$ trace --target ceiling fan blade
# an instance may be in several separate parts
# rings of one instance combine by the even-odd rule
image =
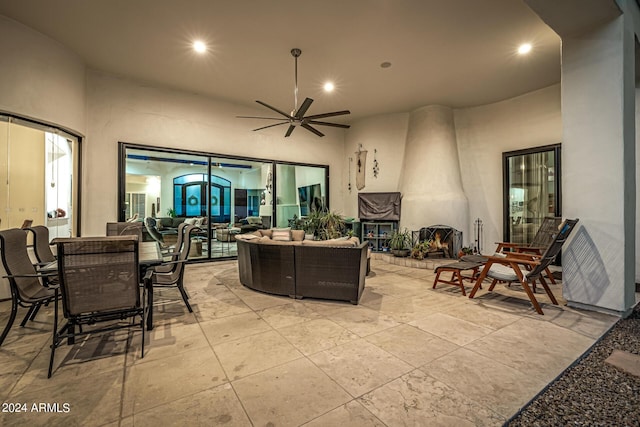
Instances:
[[[256,100],[256,102],[278,113],[282,115],[287,118],[292,118],[290,115],[282,111],[263,102],[258,100]]]
[[[330,126],[342,128],[350,128],[350,125],[341,124],[326,122],[311,120],[310,120],[306,123],[317,125]]]
[[[301,126],[306,129],[310,131],[320,137],[322,137],[325,135],[313,127],[312,127],[306,123],[302,123]]]
[[[262,130],[264,129],[272,127],[277,126],[288,123],[289,122],[280,122],[282,123],[278,123],[262,127],[255,129],[252,130],[254,131]]]
[[[236,118],[256,119],[262,119],[277,120],[281,120],[286,121],[290,119],[287,119],[283,118],[267,117],[248,116],[236,116]]]
[[[295,118],[299,119],[303,119],[304,115],[313,102],[314,100],[310,98],[307,97],[304,101],[303,103],[295,114]]]
[[[285,137],[289,137],[295,128],[297,126],[291,125],[290,125],[285,135]]]
[[[321,118],[337,116],[342,115],[350,114],[350,110],[342,110],[344,111],[339,111],[320,114],[305,117],[305,119],[310,120]]]

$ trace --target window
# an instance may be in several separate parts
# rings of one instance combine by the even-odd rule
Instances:
[[[79,156],[79,138],[60,129],[12,116],[0,115],[0,227],[5,228],[20,227],[25,219],[33,220],[33,225],[44,225],[49,228],[50,238],[76,236],[79,222],[77,212],[78,208]]]

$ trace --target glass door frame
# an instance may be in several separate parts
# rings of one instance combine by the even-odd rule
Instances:
[[[554,151],[554,190],[556,195],[554,216],[561,217],[562,213],[561,156],[561,143],[524,149],[506,152],[502,152],[503,188],[503,241],[510,242],[510,189],[511,185],[510,178],[509,160],[513,157],[540,153],[550,151]]]

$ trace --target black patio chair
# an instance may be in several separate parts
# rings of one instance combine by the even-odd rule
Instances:
[[[106,222],[106,235],[109,236],[135,235],[138,236],[139,241],[142,242],[143,240],[143,231],[142,233],[143,224],[140,222]]]
[[[144,278],[145,286],[140,287],[138,255],[138,238],[134,236],[114,236],[112,237],[89,237],[56,239],[58,258],[58,266],[65,324],[58,330],[58,308],[56,303],[56,313],[48,374],[49,379],[52,374],[56,348],[67,338],[69,344],[73,344],[76,336],[139,326],[142,331],[142,357],[144,357],[145,325],[147,311],[145,294],[149,284],[150,272]],[[93,325],[107,321],[105,326],[83,331],[83,325]]]
[[[56,257],[51,249],[49,238],[49,229],[42,225],[32,226],[26,229],[33,233],[33,249],[39,265],[45,265],[56,261]]]
[[[528,296],[536,311],[540,314],[544,314],[530,286],[539,281],[553,304],[558,305],[557,301],[543,276],[548,266],[554,261],[568,237],[579,220],[567,219],[561,224],[552,241],[542,255],[519,253],[507,253],[500,256],[489,256],[468,298],[473,298],[480,287],[483,280],[487,277],[493,279],[488,291],[492,291],[498,282],[519,282]]]
[[[27,249],[27,231],[15,228],[0,231],[0,239],[2,260],[10,286],[12,304],[9,319],[0,338],[0,346],[3,343],[16,318],[18,306],[28,308],[26,315],[20,324],[21,328],[25,326],[28,320],[33,320],[41,305],[50,303],[58,298],[58,290],[56,286],[48,287],[43,286],[43,281],[50,277],[58,276],[56,272],[44,273],[37,272],[29,257]]]
[[[189,297],[184,287],[183,281],[185,264],[190,250],[191,240],[190,236],[193,230],[199,228],[194,225],[185,225],[179,234],[179,238],[182,237],[182,244],[179,252],[175,260],[165,262],[160,265],[153,268],[153,273],[151,277],[151,283],[154,288],[159,287],[177,287],[189,312],[193,312],[191,305],[189,303]],[[150,296],[149,300],[153,301],[153,296]]]

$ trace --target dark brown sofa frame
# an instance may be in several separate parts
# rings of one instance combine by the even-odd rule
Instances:
[[[367,241],[354,247],[313,246],[259,243],[249,240],[237,240],[240,282],[245,286],[255,290],[278,295],[286,295],[300,299],[304,297],[350,301],[353,305],[358,303],[364,289],[367,266]]]

